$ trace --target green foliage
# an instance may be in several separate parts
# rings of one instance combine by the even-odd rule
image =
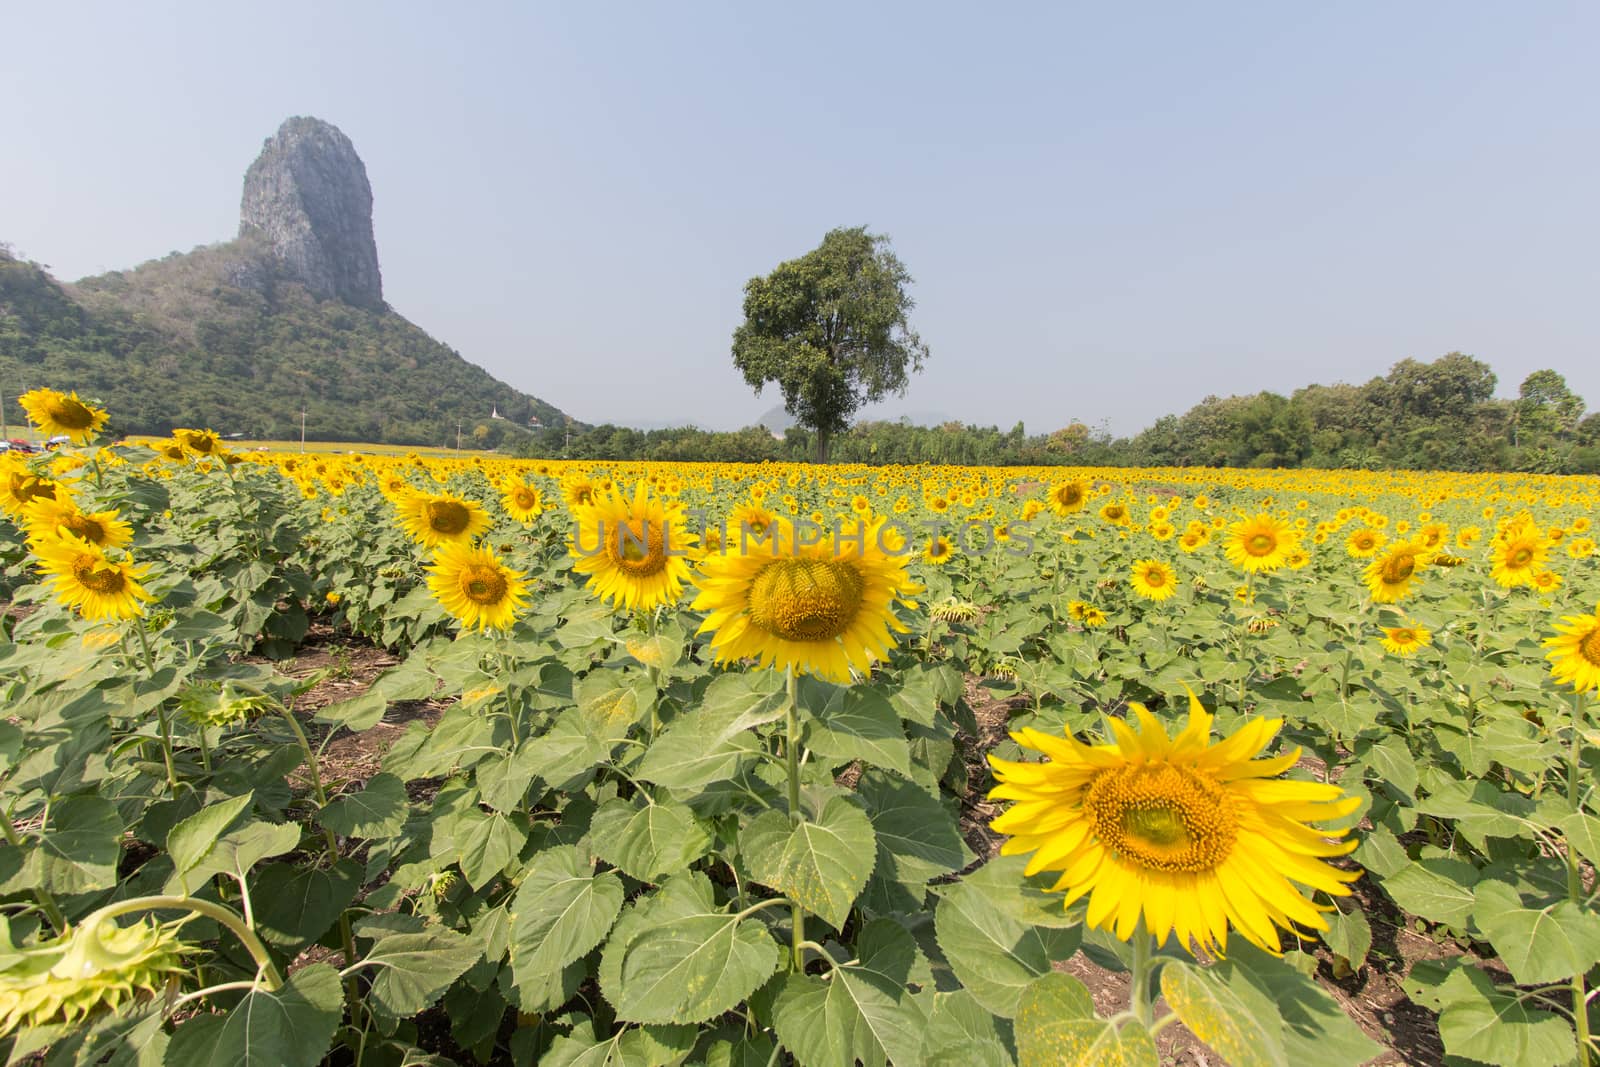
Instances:
[[[831,230],[817,249],[781,264],[768,276],[752,278],[745,286],[744,322],[734,331],[733,360],[749,385],[759,391],[767,382],[779,385],[788,412],[816,434],[817,459],[826,461],[830,437],[847,429],[852,415],[862,406],[905,391],[910,372],[921,369],[929,349],[909,327],[908,315],[915,303],[906,291],[912,279],[889,247],[887,238],[860,227]]]
[[[94,398],[113,412],[112,426],[117,433],[163,435],[176,426],[205,426],[250,438],[291,439],[300,435],[303,410],[306,434],[314,440],[454,445],[460,419],[469,431],[497,407],[506,422],[493,421],[478,444],[488,448],[512,426],[525,428],[508,440],[526,436],[530,418],[560,426],[566,417],[550,405],[505,386],[391,310],[373,311],[315,297],[281,273],[269,254],[248,237],[62,286],[36,265],[0,252],[0,369],[9,390],[7,417],[14,426],[24,421],[16,386],[49,386]]]

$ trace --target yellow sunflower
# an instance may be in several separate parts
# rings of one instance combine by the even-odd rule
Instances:
[[[1309,901],[1300,886],[1342,897],[1360,872],[1335,869],[1325,858],[1347,855],[1358,843],[1337,840],[1349,831],[1316,827],[1347,818],[1361,803],[1334,785],[1277,778],[1298,763],[1298,747],[1270,759],[1255,758],[1281,729],[1282,720],[1254,718],[1221,742],[1210,744],[1212,717],[1191,693],[1188,725],[1174,738],[1141,704],[1130,704],[1140,730],[1119,719],[1108,720],[1115,743],[1092,745],[1026,728],[1012,737],[1023,747],[1048,756],[1046,763],[1013,762],[989,756],[999,782],[989,797],[1016,802],[990,825],[1010,837],[1001,848],[1003,854],[1033,853],[1025,872],[1061,872],[1052,889],[1065,892],[1066,906],[1088,895],[1086,923],[1129,940],[1141,920],[1162,945],[1170,934],[1191,951],[1224,954],[1230,925],[1249,941],[1276,955],[1280,944],[1276,926],[1302,934],[1329,929],[1322,913],[1332,909]]]
[[[105,550],[71,534],[63,534],[36,544],[34,549],[41,570],[50,576],[50,584],[59,603],[77,610],[82,617],[91,620],[104,618],[125,619],[143,614],[143,602],[154,599],[139,582],[147,574],[148,566],[136,566],[126,557],[115,561],[107,558]]]
[[[545,510],[545,504],[541,490],[521,480],[508,480],[503,487],[502,505],[507,513],[516,521],[525,525],[531,525]]]
[[[941,536],[936,536],[929,540],[922,554],[923,560],[931,564],[942,565],[948,562],[954,554],[952,543],[947,539]]]
[[[1556,626],[1556,635],[1545,639],[1542,644],[1551,650],[1546,656],[1553,664],[1551,673],[1559,683],[1572,685],[1577,693],[1600,688],[1600,606],[1592,616],[1563,616],[1563,623]]]
[[[1542,533],[1531,527],[1520,527],[1507,531],[1507,536],[1494,545],[1491,555],[1491,577],[1503,588],[1534,584],[1534,575],[1541,571],[1548,557],[1550,545]]]
[[[1595,554],[1597,546],[1596,541],[1592,538],[1585,536],[1575,538],[1567,543],[1566,550],[1567,555],[1573,559],[1582,559],[1587,558]]]
[[[219,434],[209,429],[175,429],[172,437],[187,451],[197,455],[209,456],[217,454],[223,450]]]
[[[1086,606],[1083,611],[1081,621],[1085,628],[1096,628],[1106,624],[1108,617],[1104,611],[1093,606]]]
[[[1052,486],[1048,496],[1048,503],[1051,510],[1057,515],[1064,516],[1080,511],[1086,506],[1089,498],[1089,485],[1080,479]]]
[[[1432,553],[1418,542],[1401,542],[1394,545],[1368,565],[1364,575],[1364,580],[1374,603],[1395,603],[1409,595],[1417,574],[1432,559]]]
[[[1544,570],[1533,574],[1530,584],[1541,593],[1549,593],[1559,589],[1563,583],[1562,577],[1554,571]]]
[[[81,401],[76,393],[66,394],[47,388],[38,388],[23,394],[19,399],[29,418],[45,436],[65,435],[77,444],[86,444],[108,421],[108,413]]]
[[[30,540],[40,541],[68,533],[98,547],[122,548],[132,540],[132,527],[120,519],[115,509],[86,514],[62,493],[55,498],[40,498],[30,501],[23,514],[23,524]]]
[[[1418,625],[1397,627],[1382,627],[1384,636],[1379,643],[1388,652],[1403,657],[1408,657],[1414,654],[1418,649],[1432,644],[1432,635],[1429,630]]]
[[[1266,513],[1261,513],[1252,518],[1242,520],[1229,525],[1225,553],[1230,563],[1249,573],[1270,572],[1284,565],[1288,552],[1298,546],[1299,534],[1289,525]]]
[[[54,499],[57,494],[57,483],[46,477],[34,473],[21,456],[0,455],[0,510],[13,517],[20,519],[29,505],[38,499]]]
[[[705,559],[695,581],[700,591],[692,607],[709,612],[698,632],[711,634],[711,647],[719,664],[754,658],[765,668],[794,670],[847,684],[853,670],[863,675],[896,644],[893,633],[908,629],[893,614],[894,603],[920,591],[907,575],[905,557],[888,556],[879,545],[882,521],[864,525],[858,538],[825,538],[818,544],[801,546],[791,530],[780,524],[772,553],[729,554]]]
[[[490,528],[492,521],[486,510],[475,501],[463,499],[448,493],[433,494],[413,492],[396,499],[396,507],[400,524],[408,536],[427,548],[434,548],[447,543],[466,544]]]
[[[1176,591],[1177,586],[1176,575],[1170,566],[1161,561],[1149,560],[1136,560],[1132,566],[1131,573],[1131,583],[1136,593],[1143,598],[1160,601],[1170,598]]]
[[[516,613],[526,604],[527,588],[521,575],[500,563],[492,551],[486,548],[477,548],[466,542],[447,542],[437,548],[429,568],[428,587],[435,599],[466,628],[509,630],[515,620]]]
[[[590,504],[593,500],[598,488],[594,480],[585,475],[570,475],[561,482],[562,497],[569,509]]]
[[[1372,558],[1387,540],[1387,536],[1380,531],[1367,527],[1354,530],[1346,539],[1346,547],[1348,555],[1353,558]]]
[[[690,559],[696,552],[696,537],[685,527],[683,506],[652,496],[645,481],[636,484],[631,498],[616,488],[595,491],[589,504],[573,505],[574,533],[568,544],[575,572],[588,576],[588,590],[618,608],[652,610],[659,605],[676,603],[690,577]]]

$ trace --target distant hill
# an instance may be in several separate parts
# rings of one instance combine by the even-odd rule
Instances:
[[[202,426],[255,438],[297,438],[304,410],[307,435],[316,439],[426,444],[453,443],[459,419],[467,430],[492,421],[493,436],[509,438],[507,425],[564,425],[567,417],[557,408],[499,381],[388,307],[382,300],[365,171],[345,135],[318,119],[292,118],[268,141],[246,178],[238,238],[66,285],[0,246],[0,379],[12,423],[22,419],[15,397],[26,388],[49,386],[96,399],[110,411],[115,432],[164,434],[176,426]]]

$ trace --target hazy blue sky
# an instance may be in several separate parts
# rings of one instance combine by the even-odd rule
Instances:
[[[314,114],[344,129],[369,168],[386,296],[393,307],[498,376],[588,421],[692,421],[718,428],[750,423],[779,398],[754,397],[730,364],[744,281],[814,247],[829,227],[863,224],[888,234],[916,281],[914,323],[933,350],[927,369],[886,413],[925,412],[1045,432],[1076,418],[1128,433],[1211,392],[1289,391],[1309,381],[1364,381],[1401,359],[1464,350],[1491,363],[1507,396],[1530,370],[1551,366],[1600,408],[1600,6],[1593,3],[1026,5],[743,4],[359,5],[321,4],[6,4],[0,83],[0,237],[68,280],[233,236],[243,171],[285,116]]]

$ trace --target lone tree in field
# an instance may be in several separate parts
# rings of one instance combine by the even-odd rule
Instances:
[[[815,434],[817,462],[826,462],[832,436],[847,429],[852,415],[864,404],[905,392],[910,371],[920,370],[929,351],[906,319],[915,303],[906,291],[912,280],[901,262],[889,249],[889,239],[860,227],[830,230],[819,247],[801,257],[780,264],[769,276],[752,278],[745,286],[744,322],[734,333],[732,351],[735,364],[756,391],[775,381],[782,390],[787,412]]]

